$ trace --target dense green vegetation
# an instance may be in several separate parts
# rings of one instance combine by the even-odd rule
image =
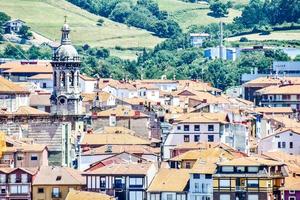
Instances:
[[[4,32],[3,28],[3,24],[11,19],[10,16],[9,16],[5,13],[4,12],[0,12],[0,41],[3,40],[3,36],[2,35]]]
[[[129,0],[68,0],[72,3],[76,5],[93,13],[97,14],[101,16],[106,17],[118,22],[127,24],[127,25],[145,29],[152,32],[161,37],[170,37],[180,33],[181,30],[178,24],[173,20],[168,17],[168,12],[160,10],[157,3],[151,0],[137,0],[136,2]]]

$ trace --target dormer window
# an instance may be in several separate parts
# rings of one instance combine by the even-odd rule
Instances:
[[[56,179],[56,181],[60,181],[62,177],[61,176],[57,176]]]

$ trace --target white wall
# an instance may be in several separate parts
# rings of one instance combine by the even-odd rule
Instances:
[[[259,153],[263,152],[272,151],[282,151],[286,153],[296,155],[300,155],[300,145],[299,147],[300,141],[300,135],[291,131],[285,131],[285,132],[267,137],[263,138],[259,143],[258,145],[258,149]],[[281,144],[281,148],[278,148],[278,142],[282,143]],[[293,144],[293,148],[290,148],[290,142],[294,143]],[[283,148],[283,142],[285,142],[285,148]]]

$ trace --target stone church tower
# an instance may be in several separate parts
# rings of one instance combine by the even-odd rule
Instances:
[[[53,92],[50,99],[51,101],[51,113],[55,115],[59,115],[74,116],[82,114],[82,98],[80,94],[79,80],[80,66],[81,62],[77,51],[72,44],[69,36],[70,30],[69,25],[65,22],[62,28],[61,44],[54,52],[53,58],[51,64],[53,68]]]

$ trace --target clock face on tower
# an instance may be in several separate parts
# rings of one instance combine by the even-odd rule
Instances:
[[[59,103],[60,105],[64,105],[66,102],[66,98],[64,97],[59,97]]]

